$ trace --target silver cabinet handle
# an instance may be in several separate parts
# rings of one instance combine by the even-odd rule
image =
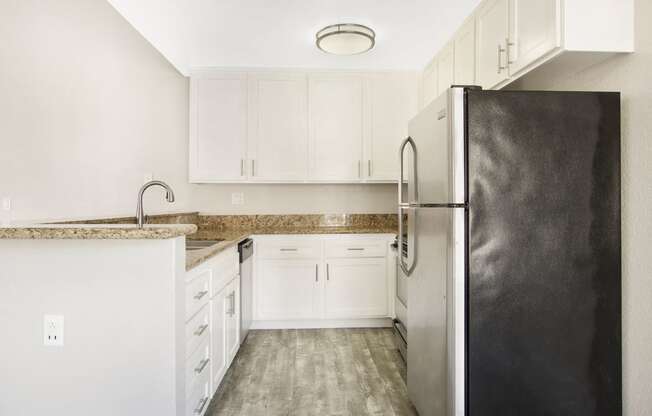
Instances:
[[[206,330],[209,326],[208,324],[204,324],[204,325],[199,326],[195,332],[194,333],[195,336],[201,336]]]
[[[200,374],[204,369],[206,367],[210,360],[209,358],[206,358],[199,363],[199,365],[193,370],[198,374]]]
[[[207,293],[208,295],[208,291],[199,291],[194,297],[194,299],[199,300],[205,296]]]
[[[327,281],[331,280],[330,279],[329,272],[329,265],[327,262],[326,267]]]
[[[372,162],[369,158],[368,163],[368,176],[371,177],[372,175]]]
[[[502,53],[506,51],[505,50],[500,43],[499,45],[498,43],[498,62],[497,73],[500,74],[501,74],[502,70],[505,69],[506,69],[506,67],[502,65]]]
[[[362,176],[362,170],[361,163],[362,163],[360,159],[358,162],[358,177],[361,178]]]
[[[296,248],[281,248],[280,251],[285,252],[295,252],[299,250]]]
[[[315,282],[318,282],[318,264],[316,264],[315,269]]]
[[[516,45],[515,44],[515,43],[510,41],[509,37],[507,38],[506,39],[506,50],[507,64],[510,65],[514,63],[516,61],[511,60],[511,47]]]
[[[229,298],[229,311],[227,312],[229,315],[229,316],[233,317],[235,313],[235,291],[234,291],[228,296]]]
[[[245,167],[245,160],[243,159],[241,159],[241,176],[245,176],[245,171],[244,173]]]
[[[205,406],[208,401],[208,397],[204,397],[199,401],[198,406],[193,410],[194,414],[201,414]]]
[[[366,249],[362,248],[347,248],[348,251],[363,251]]]
[[[255,159],[252,159],[251,162],[251,173],[252,177],[255,176],[256,176],[255,163]]]

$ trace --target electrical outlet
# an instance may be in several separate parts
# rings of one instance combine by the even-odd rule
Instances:
[[[12,206],[11,199],[10,197],[4,197],[2,200],[2,210],[6,211],[10,211]]]
[[[143,176],[143,184],[144,184],[153,180],[153,173],[144,173]]]
[[[64,346],[64,317],[61,315],[44,315],[44,346]]]
[[[244,195],[242,192],[238,192],[236,193],[232,193],[231,198],[232,205],[243,205],[244,203]]]

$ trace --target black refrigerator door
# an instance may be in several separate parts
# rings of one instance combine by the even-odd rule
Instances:
[[[471,416],[504,416],[621,415],[621,256],[620,213],[620,98],[618,93],[474,91],[467,91],[468,126],[469,258],[467,278],[467,414]]]

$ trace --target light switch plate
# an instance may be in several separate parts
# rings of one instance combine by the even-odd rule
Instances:
[[[150,172],[151,173],[144,173],[143,176],[143,184],[144,184],[153,180],[154,174]]]
[[[244,194],[241,192],[235,192],[237,193],[232,193],[231,198],[232,205],[243,205],[244,203]]]
[[[44,346],[64,346],[64,319],[63,315],[44,315],[43,326],[44,324]]]

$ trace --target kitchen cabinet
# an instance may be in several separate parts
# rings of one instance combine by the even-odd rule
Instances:
[[[369,75],[366,79],[366,89],[368,115],[364,118],[368,121],[368,130],[364,136],[363,177],[369,181],[397,181],[399,165],[397,154],[400,143],[408,134],[408,121],[418,113],[418,79],[416,73],[406,72],[404,73],[390,73]]]
[[[247,108],[247,77],[245,73],[229,72],[198,74],[191,79],[190,92],[189,182],[238,182],[246,180]]]
[[[338,182],[356,181],[362,179],[363,108],[363,77],[355,74],[324,74],[310,76],[309,83],[310,94],[309,99],[309,122],[310,178],[317,181]]]
[[[477,12],[476,19],[476,72],[478,84],[486,89],[490,89],[509,78],[509,73],[507,61],[507,57],[509,18],[509,0],[488,0],[481,5]]]
[[[470,18],[464,23],[462,27],[457,33],[454,40],[454,83],[457,85],[475,85],[476,80],[475,75],[475,22],[475,18]]]
[[[326,279],[324,293],[324,317],[329,318],[353,318],[382,317],[388,315],[387,277],[386,257],[371,258],[355,257],[353,258],[336,258],[326,259]]]
[[[318,317],[318,298],[320,283],[319,259],[270,258],[272,259],[260,259],[257,264],[257,271],[254,279],[255,285],[256,306],[254,314],[257,320],[282,320],[309,319]]]
[[[507,52],[510,74],[515,74],[531,63],[544,56],[555,49],[561,46],[561,35],[560,0],[510,0],[510,42],[507,46]]]
[[[226,340],[228,309],[227,296],[224,294],[228,291],[225,288],[211,299],[211,378],[212,394],[214,394],[226,372],[228,366],[227,361]]]
[[[393,291],[390,273],[387,265],[388,247],[394,236],[386,234],[362,235],[291,235],[253,236],[256,243],[254,283],[254,328],[319,327],[369,325],[383,326],[391,323],[388,319],[393,315],[392,304]]]
[[[455,72],[454,51],[454,43],[452,41],[442,49],[437,58],[438,66],[438,85],[437,89],[440,94],[449,88],[455,83],[454,76]]]
[[[236,277],[227,287],[223,294],[224,298],[225,314],[225,348],[227,363],[227,367],[230,366],[238,351],[240,344],[240,337],[239,333],[240,327],[240,278]]]
[[[422,103],[422,108],[425,107],[433,101],[438,95],[438,69],[437,60],[435,59],[427,66],[423,72],[422,79],[422,91],[421,95]]]
[[[262,72],[251,74],[249,78],[249,127],[248,164],[249,179],[259,181],[304,181],[308,174],[308,153],[307,104],[308,96],[306,75],[302,73],[272,73]]]

